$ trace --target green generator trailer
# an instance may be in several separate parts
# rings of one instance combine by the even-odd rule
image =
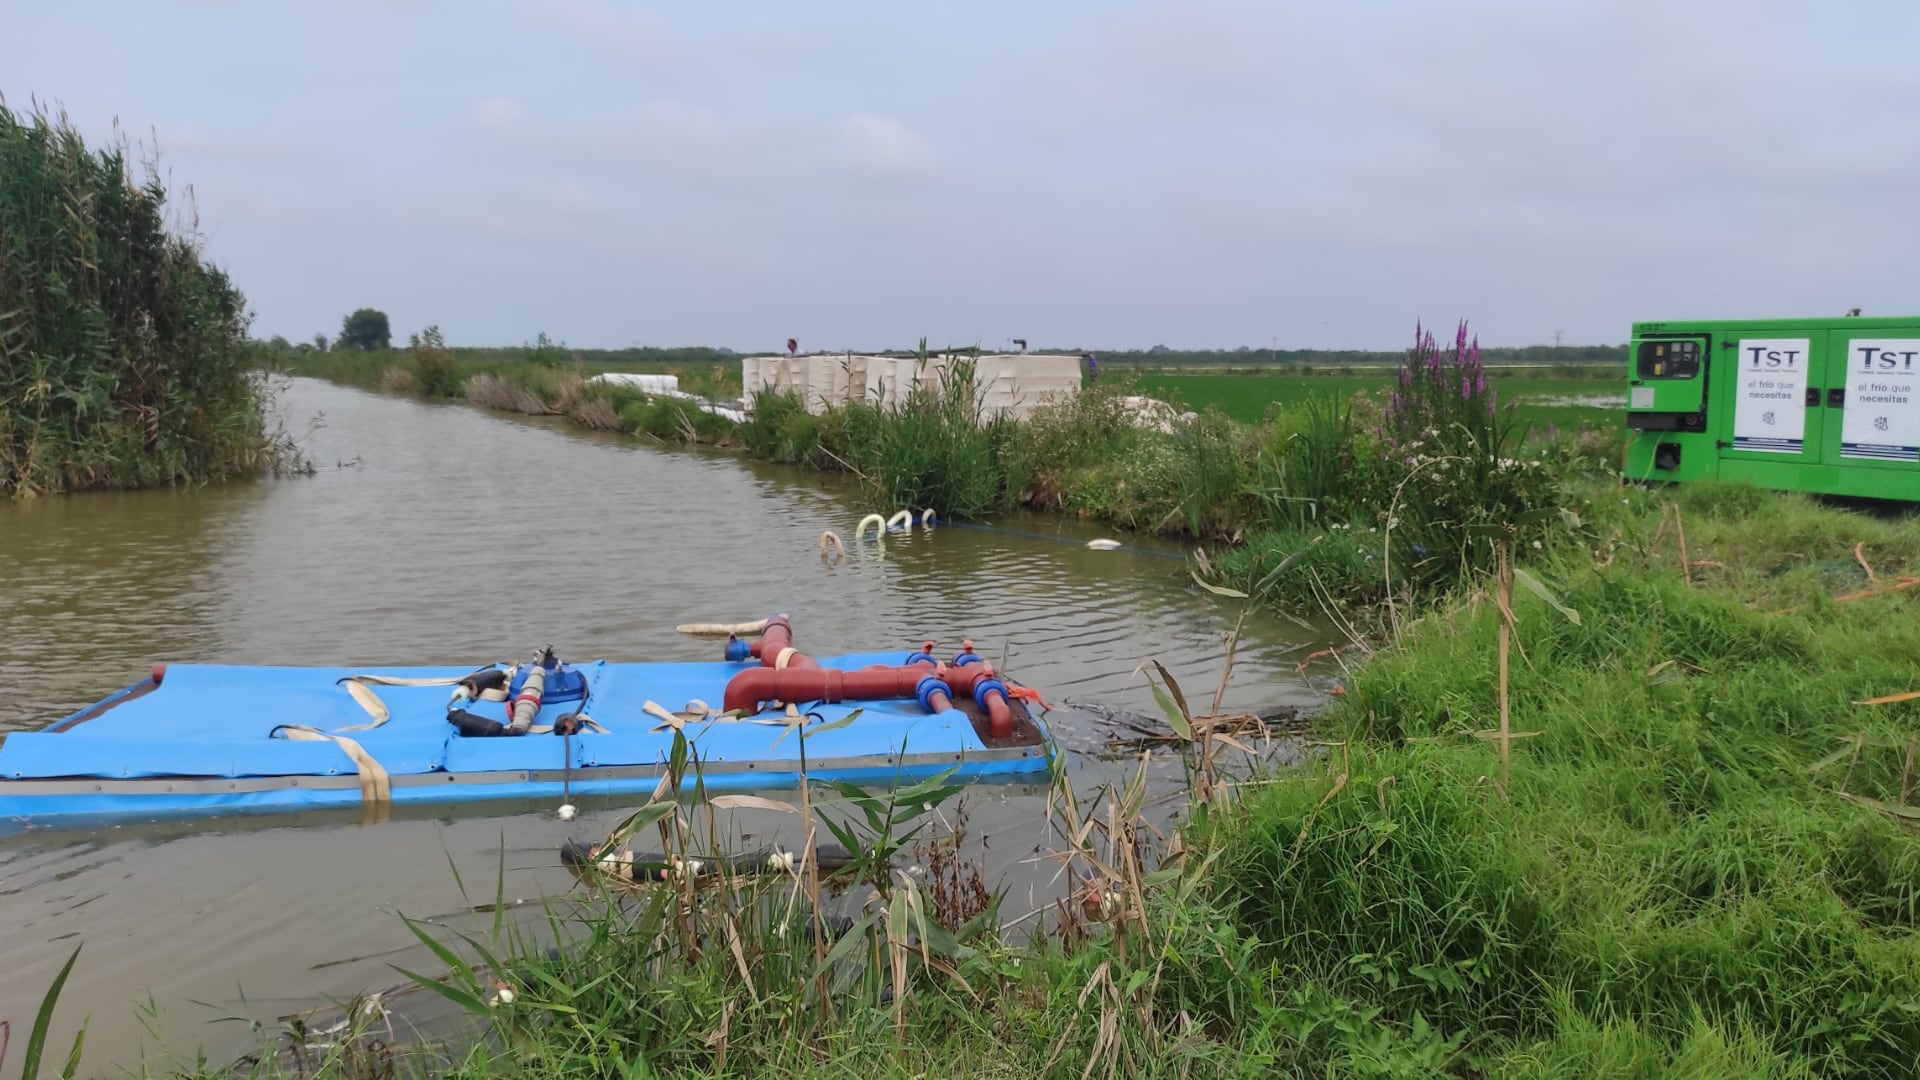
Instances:
[[[1718,479],[1783,490],[1876,499],[1920,501],[1920,316],[1634,323],[1630,349],[1627,423],[1631,436],[1623,470],[1628,480],[1678,482]]]

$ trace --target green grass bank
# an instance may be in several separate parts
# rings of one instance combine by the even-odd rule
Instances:
[[[466,1020],[400,1041],[369,1022],[355,1036],[250,1063],[261,1076],[1318,1077],[1908,1077],[1920,1055],[1920,772],[1913,658],[1920,645],[1920,524],[1732,487],[1648,493],[1590,488],[1586,515],[1522,554],[1505,620],[1498,576],[1475,572],[1448,600],[1424,604],[1348,655],[1346,691],[1318,721],[1316,754],[1301,768],[1247,774],[1201,701],[1211,689],[1158,683],[1189,781],[1181,828],[1166,834],[1146,824],[1144,783],[1086,793],[1055,780],[1051,837],[1036,856],[1061,863],[1073,892],[1038,921],[1001,934],[993,924],[1022,914],[984,891],[926,821],[958,794],[936,782],[885,795],[816,784],[798,814],[860,857],[838,882],[808,874],[609,883],[552,907],[548,931],[458,936],[420,927],[443,951],[435,970],[416,973]],[[726,847],[697,789],[698,764],[682,759],[688,800],[643,805],[607,841],[661,868]],[[230,1075],[189,1059],[167,1075]],[[1503,692],[1508,703],[1506,754],[1498,737]],[[813,932],[815,911],[845,919]]]
[[[1350,367],[1328,369],[1305,365],[1290,368],[1240,369],[1196,373],[1173,370],[1143,371],[1131,377],[1137,392],[1182,404],[1189,409],[1216,408],[1232,419],[1248,424],[1263,421],[1270,407],[1291,408],[1312,397],[1366,395],[1384,397],[1393,384],[1397,369],[1392,365],[1366,370]],[[1624,363],[1606,366],[1488,367],[1489,377],[1502,403],[1514,403],[1518,417],[1543,433],[1617,430],[1625,410]]]
[[[123,145],[92,152],[64,117],[16,113],[0,102],[0,494],[20,498],[61,491],[208,482],[298,464],[290,442],[267,430],[268,392],[249,341],[244,299],[221,270],[204,261],[191,231],[170,228],[167,192],[151,164],[139,176]]]

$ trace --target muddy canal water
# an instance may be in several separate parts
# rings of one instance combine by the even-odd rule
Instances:
[[[1129,537],[1117,552],[1086,549],[1092,531],[1038,517],[918,533],[824,566],[815,544],[825,528],[849,535],[869,506],[849,486],[716,453],[672,449],[449,405],[428,405],[298,380],[281,397],[283,418],[316,464],[317,475],[205,489],[60,497],[0,508],[0,732],[36,728],[143,675],[154,661],[345,665],[518,661],[550,641],[568,658],[643,661],[718,659],[719,644],[676,635],[674,625],[791,612],[799,645],[815,654],[909,646],[930,637],[951,648],[965,637],[1049,699],[1153,712],[1137,663],[1157,657],[1192,687],[1212,687],[1235,608],[1193,586],[1176,549]],[[85,945],[61,1002],[55,1042],[88,1017],[87,1063],[132,1066],[145,1054],[204,1050],[217,1061],[253,1046],[243,1018],[263,1021],[401,981],[390,966],[433,966],[396,915],[438,916],[466,905],[455,873],[486,900],[503,865],[507,897],[563,896],[574,883],[557,859],[562,840],[603,836],[621,807],[589,800],[571,824],[544,803],[432,807],[368,825],[355,813],[231,817],[58,830],[0,826],[0,1014],[23,1037],[42,993],[73,946]],[[1055,864],[1028,861],[1047,837],[1042,794],[1031,788],[982,787],[967,795],[968,848],[1009,891],[1009,908],[1046,889]],[[1247,624],[1228,702],[1244,707],[1317,703],[1321,694],[1292,673],[1311,633],[1276,619]],[[1089,713],[1067,708],[1050,716],[1077,784],[1092,787],[1120,768],[1098,752],[1108,732]]]

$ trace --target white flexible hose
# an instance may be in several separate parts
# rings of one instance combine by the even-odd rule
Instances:
[[[840,537],[832,530],[825,530],[821,536],[819,546],[822,559],[837,562],[845,558],[847,553],[846,547]]]

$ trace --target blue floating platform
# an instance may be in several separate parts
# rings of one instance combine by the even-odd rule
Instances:
[[[577,664],[586,686],[585,712],[596,725],[571,736],[464,737],[448,721],[449,686],[368,685],[390,718],[367,730],[371,715],[344,684],[352,676],[455,680],[473,667],[364,668],[171,665],[159,681],[143,680],[37,731],[10,733],[0,743],[0,820],[33,826],[89,818],[156,817],[348,807],[370,802],[371,772],[381,773],[377,801],[406,804],[540,797],[650,795],[666,773],[676,730],[647,704],[682,715],[694,701],[720,703],[728,680],[746,668],[740,663],[593,663]],[[743,718],[696,716],[679,721],[692,753],[686,784],[696,771],[708,791],[791,788],[805,777],[875,786],[909,782],[957,768],[956,780],[1032,780],[1048,772],[1054,745],[1043,721],[1016,701],[1013,735],[990,738],[986,720],[970,704],[933,714],[913,698],[833,704],[796,703],[806,717],[804,741],[784,710]],[[844,669],[903,664],[903,652],[820,657],[821,667]],[[582,707],[579,700],[544,703],[534,724],[546,725]],[[466,704],[474,713],[505,721],[505,702]],[[336,736],[303,740],[286,738],[285,724]],[[342,738],[374,764],[358,762]]]

